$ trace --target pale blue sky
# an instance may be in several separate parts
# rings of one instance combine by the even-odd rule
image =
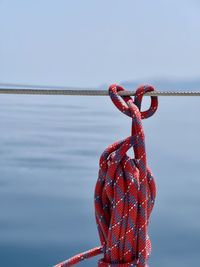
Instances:
[[[95,86],[105,83],[119,82],[129,80],[136,80],[160,78],[168,78],[191,79],[200,77],[200,5],[198,0],[169,0],[133,1],[103,0],[99,1],[89,0],[80,1],[54,0],[25,0],[0,0],[0,83],[16,83],[50,85]]]

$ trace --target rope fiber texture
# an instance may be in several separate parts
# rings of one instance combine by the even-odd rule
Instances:
[[[103,253],[103,258],[98,261],[98,267],[148,267],[147,263],[151,250],[151,244],[148,232],[148,226],[156,195],[156,188],[153,174],[147,165],[145,145],[145,138],[142,126],[142,119],[146,119],[154,114],[158,106],[158,101],[157,96],[151,96],[151,107],[146,111],[141,111],[141,106],[143,95],[147,92],[155,91],[153,87],[148,85],[139,87],[136,91],[134,100],[129,96],[120,97],[118,91],[125,91],[123,87],[114,84],[109,87],[109,94],[112,101],[117,108],[126,115],[132,118],[132,131],[130,136],[109,146],[101,155],[99,163],[99,171],[98,178],[95,189],[94,201],[95,207],[95,214],[101,245],[93,249],[75,256],[70,259],[55,266],[56,267],[69,267],[87,258]],[[132,146],[136,158],[130,158],[126,153]]]

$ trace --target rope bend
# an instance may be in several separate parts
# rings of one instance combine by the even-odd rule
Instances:
[[[147,165],[145,145],[145,138],[142,126],[142,120],[153,115],[157,109],[158,105],[158,101],[156,96],[151,96],[151,104],[149,109],[145,111],[140,111],[143,95],[147,92],[156,90],[151,86],[141,86],[137,89],[134,101],[130,96],[122,96],[123,102],[118,94],[119,91],[124,91],[123,87],[114,84],[109,87],[109,94],[112,101],[119,110],[132,118],[132,132],[130,136],[109,146],[102,154],[99,161],[99,169],[98,178],[95,189],[94,200],[96,221],[100,239],[101,246],[75,256],[70,259],[55,266],[56,267],[69,267],[87,258],[103,253],[104,257],[98,261],[98,267],[148,267],[147,263],[151,250],[151,244],[148,233],[148,226],[151,213],[154,205],[156,194],[156,188],[153,174]],[[126,153],[132,147],[136,158],[130,158]]]

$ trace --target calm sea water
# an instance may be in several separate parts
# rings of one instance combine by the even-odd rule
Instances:
[[[39,267],[51,266],[77,253],[98,245],[99,241],[94,217],[93,198],[93,192],[97,177],[99,155],[110,143],[128,136],[130,132],[130,119],[119,112],[113,105],[108,97],[73,97],[31,96],[9,96],[1,95],[0,100],[0,243],[0,266]],[[158,195],[151,219],[150,232],[153,249],[150,261],[150,267],[178,267],[199,266],[200,222],[200,128],[200,98],[192,98],[160,97],[159,109],[155,116],[143,122],[146,135],[146,144],[148,156],[148,163],[156,178]],[[97,258],[83,262],[78,266],[96,266]]]

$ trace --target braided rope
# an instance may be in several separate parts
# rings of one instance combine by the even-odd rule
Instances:
[[[142,126],[142,120],[151,116],[155,113],[158,105],[157,97],[151,95],[151,105],[148,111],[140,112],[143,95],[147,92],[155,91],[152,86],[142,86],[137,89],[134,102],[130,96],[125,96],[122,101],[118,93],[125,90],[121,87],[116,85],[111,85],[109,89],[109,94],[116,107],[122,112],[132,118],[132,135],[109,146],[102,154],[100,158],[98,179],[96,184],[94,200],[95,206],[95,215],[101,243],[101,246],[75,256],[70,259],[55,266],[56,267],[69,267],[85,259],[99,254],[103,252],[104,256],[98,263],[98,267],[148,267],[147,263],[151,250],[151,243],[148,234],[148,226],[150,217],[154,204],[156,193],[156,188],[152,172],[147,165],[146,157],[144,132]],[[126,153],[132,147],[135,155],[134,159],[130,158]]]

